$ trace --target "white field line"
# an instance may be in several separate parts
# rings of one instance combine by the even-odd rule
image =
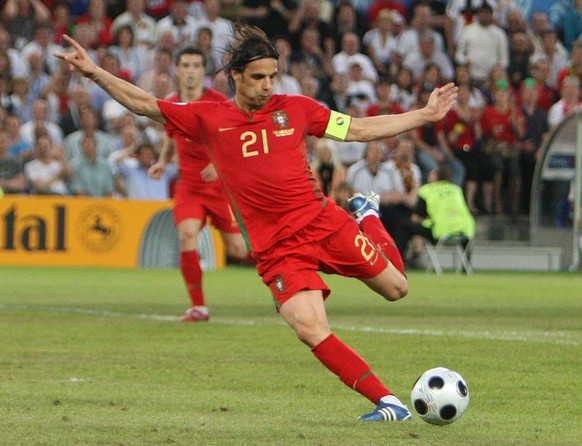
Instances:
[[[495,341],[506,341],[530,343],[536,343],[577,346],[581,345],[578,334],[574,332],[556,331],[547,332],[539,331],[513,331],[445,330],[394,329],[380,327],[358,326],[348,326],[331,324],[331,328],[335,330],[366,333],[373,333],[416,336],[445,337],[455,337],[471,339],[479,339]],[[0,305],[0,310],[60,313],[72,313],[90,316],[135,319],[158,321],[175,322],[179,321],[176,316],[116,312],[109,311],[74,308],[43,306],[11,305]],[[225,319],[212,317],[211,323],[216,324],[246,326],[287,325],[282,321],[260,321],[236,319]]]

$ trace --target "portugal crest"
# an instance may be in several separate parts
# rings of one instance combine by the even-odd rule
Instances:
[[[289,120],[287,113],[283,110],[277,110],[272,113],[272,117],[273,123],[279,126],[279,129],[288,128],[287,123]]]

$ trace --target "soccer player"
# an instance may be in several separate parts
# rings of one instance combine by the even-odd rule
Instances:
[[[208,102],[176,103],[160,100],[96,66],[87,56],[85,49],[67,35],[64,40],[73,46],[73,51],[55,55],[94,81],[128,109],[164,123],[168,131],[179,130],[205,146],[232,203],[243,234],[257,261],[257,270],[272,293],[277,309],[302,342],[309,346],[315,357],[344,383],[370,400],[376,407],[372,412],[359,416],[360,420],[404,421],[411,418],[410,410],[378,379],[364,359],[331,332],[327,320],[324,301],[330,291],[317,271],[355,277],[389,301],[395,301],[407,295],[408,286],[400,254],[378,217],[378,199],[375,194],[359,195],[352,198],[349,205],[355,219],[321,193],[310,171],[305,146],[305,135],[325,136],[341,140],[367,141],[385,138],[443,118],[456,100],[457,89],[452,83],[434,90],[424,108],[402,114],[355,118],[330,110],[309,98],[301,96],[273,95],[272,90],[277,71],[277,51],[261,30],[238,24],[235,30],[236,42],[227,56],[225,72],[236,90],[233,101],[213,103]]]
[[[171,129],[165,139],[160,156],[159,161],[150,168],[148,173],[155,178],[160,178],[164,172],[166,164],[173,158],[175,144],[177,149],[180,173],[174,196],[174,219],[178,232],[180,256],[180,268],[192,305],[179,320],[186,322],[208,321],[209,317],[202,286],[202,273],[198,251],[198,236],[206,221],[207,216],[211,217],[213,225],[220,231],[229,256],[241,259],[248,257],[248,251],[222,185],[203,147],[197,147],[199,143],[176,129]],[[176,57],[176,73],[178,81],[178,92],[166,99],[170,101],[183,103],[187,102],[202,101],[219,102],[228,99],[216,90],[206,88],[203,84],[206,68],[206,58],[201,51],[193,47],[188,47],[181,50]]]

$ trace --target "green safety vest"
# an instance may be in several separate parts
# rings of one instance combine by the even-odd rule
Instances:
[[[446,235],[457,234],[461,234],[469,238],[473,238],[475,234],[475,221],[466,203],[462,189],[449,181],[437,181],[423,185],[419,188],[418,195],[425,201],[428,217],[423,223],[424,226],[431,229],[433,237],[437,240]]]

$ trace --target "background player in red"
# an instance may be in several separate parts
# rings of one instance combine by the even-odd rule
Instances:
[[[235,99],[219,103],[199,102],[181,104],[158,100],[143,91],[96,66],[77,42],[65,35],[64,39],[74,47],[73,52],[56,54],[85,76],[90,78],[128,109],[164,123],[167,130],[179,129],[193,139],[205,145],[230,198],[243,234],[257,261],[257,270],[272,293],[279,312],[301,341],[308,345],[317,359],[344,383],[377,405],[373,411],[360,417],[364,421],[405,421],[411,418],[410,410],[378,379],[364,359],[332,333],[328,325],[324,300],[331,292],[317,272],[333,273],[357,278],[390,302],[407,295],[408,285],[399,252],[378,217],[378,197],[374,194],[353,197],[348,204],[355,219],[321,193],[310,171],[305,145],[305,135],[325,136],[341,140],[369,141],[386,138],[443,118],[455,102],[458,89],[452,84],[435,89],[424,108],[402,114],[355,118],[330,110],[313,100],[303,96],[273,95],[272,90],[277,71],[277,51],[261,30],[239,24],[235,30],[237,45],[231,49],[225,71],[235,87]]]
[[[180,173],[174,196],[174,218],[178,233],[180,254],[180,268],[192,305],[179,320],[187,322],[207,321],[210,316],[205,302],[202,284],[202,272],[198,250],[198,236],[206,221],[207,215],[211,217],[213,225],[220,230],[229,256],[241,259],[247,258],[248,251],[233,213],[230,207],[223,187],[203,147],[196,147],[196,143],[183,133],[178,131],[172,131],[165,139],[158,162],[149,169],[149,174],[155,178],[160,178],[164,171],[166,165],[174,155],[174,147],[177,147]],[[188,47],[181,50],[176,57],[176,73],[179,91],[166,99],[175,102],[185,102],[202,101],[219,102],[228,99],[216,90],[205,88],[203,83],[206,70],[206,59],[201,51],[193,47]]]

